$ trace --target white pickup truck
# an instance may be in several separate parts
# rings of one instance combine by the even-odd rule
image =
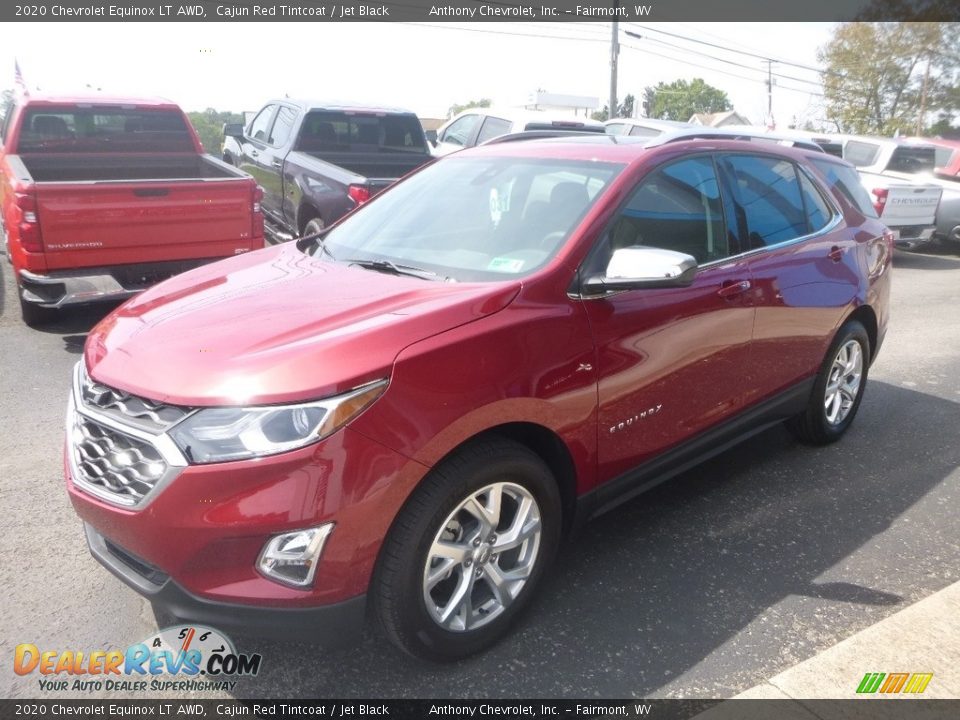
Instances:
[[[854,136],[841,136],[843,158],[858,168],[864,186],[872,196],[878,216],[894,233],[896,246],[903,249],[913,249],[928,243],[933,237],[936,226],[936,215],[943,191],[939,184],[932,181],[935,163],[935,147],[929,144],[910,140]]]

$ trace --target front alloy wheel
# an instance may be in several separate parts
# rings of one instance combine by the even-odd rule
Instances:
[[[393,523],[382,549],[369,596],[386,635],[405,652],[424,659],[439,661],[460,659],[494,644],[508,629],[512,621],[528,603],[559,545],[562,515],[559,488],[547,464],[531,449],[503,437],[472,441],[436,466],[415,490]]]
[[[851,339],[843,344],[834,358],[825,390],[824,402],[825,418],[830,425],[839,425],[848,417],[858,397],[863,373],[863,353],[857,339]]]
[[[440,627],[455,632],[474,630],[482,627],[497,618],[510,606],[526,585],[537,560],[542,531],[539,505],[533,495],[521,485],[500,482],[492,484],[470,494],[447,518],[428,551],[423,574],[423,594],[425,606],[433,619]]]

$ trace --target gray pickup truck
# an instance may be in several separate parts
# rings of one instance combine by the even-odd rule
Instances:
[[[265,191],[262,206],[266,222],[266,236],[276,242],[318,232],[401,177],[432,159],[419,119],[409,111],[378,106],[284,99],[268,102],[241,132],[233,129],[238,166],[253,176]]]

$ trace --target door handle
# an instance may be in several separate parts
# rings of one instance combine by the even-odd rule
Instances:
[[[830,250],[828,254],[829,259],[836,263],[842,262],[843,256],[843,250],[837,246],[833,246]]]
[[[278,170],[282,168],[282,161],[278,159],[276,159],[272,161],[272,167]]]
[[[250,153],[251,157],[258,157],[259,153],[255,150],[251,150]]]
[[[734,297],[748,291],[751,287],[751,282],[748,280],[743,280],[741,281],[732,281],[724,283],[717,292],[720,297],[729,298]]]

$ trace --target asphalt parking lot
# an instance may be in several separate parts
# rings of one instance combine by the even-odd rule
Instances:
[[[355,647],[332,651],[309,645],[235,637],[242,650],[264,655],[260,676],[238,682],[234,697],[495,698],[532,697],[730,697],[960,579],[960,441],[960,256],[899,254],[896,259],[892,323],[854,428],[839,444],[815,450],[798,445],[782,428],[774,428],[590,524],[576,544],[564,550],[538,601],[507,641],[479,657],[449,667],[428,666],[405,658],[373,633]],[[30,330],[21,323],[9,265],[0,258],[0,420],[0,512],[5,532],[0,535],[0,578],[6,599],[0,605],[0,644],[8,659],[0,676],[2,697],[40,697],[36,676],[16,677],[9,662],[15,644],[32,642],[42,649],[85,650],[124,648],[153,634],[158,624],[148,604],[102,569],[89,555],[63,486],[60,457],[69,368],[79,359],[85,335],[106,309],[71,312],[44,330]]]

